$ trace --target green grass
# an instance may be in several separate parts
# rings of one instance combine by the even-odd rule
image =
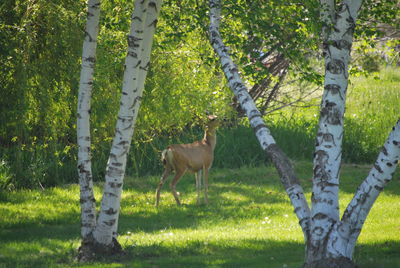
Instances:
[[[119,240],[127,254],[123,257],[86,264],[75,263],[74,258],[79,242],[79,190],[77,184],[43,190],[24,190],[0,194],[0,267],[69,267],[73,266],[86,267],[300,267],[303,261],[304,250],[302,233],[292,208],[275,171],[272,167],[249,167],[238,169],[213,169],[211,173],[210,206],[197,206],[194,181],[193,176],[185,176],[177,187],[184,205],[177,207],[166,185],[162,193],[161,205],[157,210],[153,205],[155,188],[159,177],[128,177],[125,182],[119,226]],[[400,214],[399,205],[400,176],[397,172],[394,179],[379,197],[370,214],[361,233],[354,257],[360,267],[400,267]],[[362,165],[343,165],[340,198],[342,211],[350,200],[356,188],[368,172],[369,167]],[[296,168],[309,199],[311,186],[311,164],[307,162],[296,162]],[[100,187],[96,186],[96,199],[101,200]]]

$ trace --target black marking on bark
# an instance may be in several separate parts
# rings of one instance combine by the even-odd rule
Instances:
[[[141,60],[139,60],[135,66],[132,67],[134,68],[138,68],[140,66],[141,62]]]
[[[340,125],[341,123],[342,112],[338,109],[337,104],[333,102],[325,101],[324,107],[321,110],[321,117],[326,117],[326,122],[333,125]]]
[[[319,133],[318,136],[321,136],[323,142],[326,142],[331,143],[336,146],[335,141],[333,135],[334,134],[328,133]]]
[[[315,152],[315,161],[316,163],[314,169],[314,177],[317,179],[324,180],[328,180],[330,177],[328,173],[326,172],[325,167],[328,161],[329,157],[328,153],[326,151],[322,150],[319,150]]]
[[[312,218],[313,222],[315,220],[322,220],[327,218],[329,217],[325,214],[321,213],[319,213],[315,214]]]
[[[117,143],[117,145],[124,146],[130,143],[128,142],[130,141],[119,141],[121,142]]]
[[[230,72],[235,73],[239,72],[238,71],[238,69],[236,65],[234,65],[230,70]]]
[[[150,27],[154,27],[155,28],[158,22],[158,19],[154,19],[156,20],[152,20],[154,21],[152,22],[147,26]]]
[[[111,188],[121,188],[122,187],[122,183],[112,182],[112,181],[107,184],[110,185]]]
[[[320,236],[322,235],[324,231],[323,228],[319,227],[315,227],[312,231],[312,233],[317,235]]]
[[[111,165],[114,166],[119,167],[123,165],[122,163],[116,162],[112,162]]]
[[[132,106],[129,108],[132,109],[136,104],[136,103],[141,101],[142,97],[141,96],[137,96],[134,100]],[[133,121],[133,118],[132,119]]]
[[[382,149],[382,153],[386,156],[388,156],[388,152],[386,147],[384,146]]]
[[[327,204],[331,206],[333,205],[333,200],[331,199],[320,198],[315,196],[316,195],[312,195],[312,202],[315,203],[323,203]],[[333,193],[330,191],[326,191],[324,192],[329,192]]]
[[[383,171],[380,166],[376,163],[375,162],[374,166],[377,171],[382,174],[383,172]]]
[[[124,170],[117,168],[116,168],[112,166],[108,166],[106,173],[109,177],[113,177],[113,175],[120,176],[122,176],[124,174]],[[121,154],[121,156],[127,153],[127,150],[124,150]]]
[[[151,1],[148,5],[150,7],[154,8],[154,9],[157,13],[157,6],[155,2]]]
[[[340,40],[338,40],[334,41],[332,45],[338,49],[340,50],[344,49],[346,50],[350,50],[352,45],[351,43],[346,40],[342,39]]]
[[[232,86],[235,90],[237,87],[241,87],[243,85],[239,82],[234,82]],[[237,90],[239,90],[238,88]]]
[[[385,164],[389,167],[392,167],[394,165],[392,163],[388,162]]]
[[[136,52],[129,50],[128,53],[129,56],[135,58],[139,57],[138,56]]]
[[[257,133],[260,129],[268,127],[263,123],[258,124],[257,126],[253,127],[254,133]]]
[[[249,116],[249,121],[252,121],[254,118],[262,116],[261,115],[261,113],[256,109],[254,109],[250,111]]]
[[[119,210],[115,210],[112,208],[107,209],[109,210],[104,210],[104,214],[105,213],[108,215],[115,215],[118,211]]]
[[[400,142],[395,140],[393,140],[393,143],[395,146],[399,146],[400,144]]]
[[[100,2],[96,2],[98,3],[93,4],[91,7],[95,9],[98,9],[100,6]]]
[[[147,72],[148,71],[150,66],[150,62],[146,62],[148,63],[146,65],[142,67],[142,66],[139,67],[140,69],[146,71]]]
[[[117,195],[111,192],[104,192],[104,194],[112,197],[119,197]]]
[[[116,158],[117,160],[117,156],[115,154],[111,153],[110,153],[109,157],[111,158],[109,159],[114,159],[114,162]]]
[[[88,42],[94,42],[94,40],[91,36],[86,30],[84,34],[85,38],[89,39],[88,40]],[[89,12],[88,15],[89,17]]]
[[[104,224],[108,226],[113,226],[115,224],[116,220],[114,219],[112,219],[108,221],[103,221]]]
[[[129,35],[128,36],[128,47],[132,48],[130,49],[134,49],[138,47],[139,47],[139,46],[138,42],[142,40],[142,38],[139,38],[135,36]]]
[[[96,62],[96,58],[92,56],[88,56],[90,57],[86,57],[85,56],[84,61],[92,63],[95,63]]]
[[[340,97],[343,101],[343,97],[340,90],[340,86],[336,84],[327,84],[329,85],[325,85],[324,89],[329,92],[333,95],[338,95],[338,93]]]
[[[242,108],[246,102],[247,103],[249,100],[249,98],[246,94],[244,98],[242,98],[241,103]]]
[[[132,16],[132,20],[137,20],[141,22],[142,22],[142,19],[140,17],[136,16]]]
[[[333,74],[340,75],[338,74],[343,74],[345,70],[345,65],[343,61],[337,59],[333,59],[327,63],[326,70],[327,71]]]

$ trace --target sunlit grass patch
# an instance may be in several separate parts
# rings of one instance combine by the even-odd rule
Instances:
[[[154,193],[159,176],[127,178],[124,189],[119,226],[120,242],[128,255],[82,265],[75,262],[74,258],[80,241],[79,218],[79,186],[73,185],[43,190],[20,191],[3,194],[0,203],[2,215],[0,219],[0,267],[203,267],[294,267],[301,267],[304,255],[303,235],[286,194],[273,167],[247,167],[239,169],[212,169],[210,176],[209,205],[196,205],[196,194],[194,176],[190,175],[185,176],[176,187],[181,192],[184,205],[177,207],[168,186],[163,189],[161,202],[159,208],[154,207]],[[400,212],[398,208],[400,201],[398,194],[400,187],[400,177],[398,172],[394,179],[382,193],[367,219],[354,255],[357,263],[364,267],[378,267],[383,264],[387,267],[396,267],[400,262],[398,255],[400,243]],[[346,165],[342,167],[341,175],[340,208],[343,212],[359,184],[368,173],[370,165]],[[309,200],[311,187],[312,164],[308,162],[295,162],[295,167]],[[100,201],[101,185],[96,185],[96,199]]]

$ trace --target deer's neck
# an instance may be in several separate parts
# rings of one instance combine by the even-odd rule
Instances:
[[[214,151],[216,144],[216,130],[214,129],[210,130],[206,130],[205,133],[204,137],[204,141],[206,141],[206,143],[210,145],[212,150]]]

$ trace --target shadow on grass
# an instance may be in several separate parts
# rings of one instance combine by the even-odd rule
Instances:
[[[134,238],[126,241],[120,240],[127,254],[120,258],[114,257],[110,259],[87,264],[80,264],[73,261],[76,251],[79,230],[78,226],[48,226],[44,227],[34,227],[32,231],[27,232],[23,240],[23,234],[17,237],[1,235],[2,245],[1,244],[0,267],[51,267],[60,266],[69,267],[73,266],[98,267],[161,267],[165,268],[174,267],[301,267],[304,255],[304,246],[301,242],[289,241],[278,241],[271,239],[245,239],[209,241],[192,239],[183,243],[176,244],[166,241],[159,240],[149,245],[136,245]],[[369,244],[361,244],[356,247],[354,258],[355,262],[361,267],[400,267],[400,241],[388,241],[383,243]],[[24,240],[24,243],[16,247],[16,243]],[[129,219],[120,219],[122,223]]]
[[[102,264],[108,267],[116,266],[133,267],[250,267],[300,267],[303,261],[304,253],[304,246],[301,242],[289,241],[278,241],[271,239],[236,239],[232,240],[228,238],[217,240],[198,239],[190,237],[188,241],[175,244],[166,240],[159,239],[146,245],[138,245],[135,241],[135,234],[128,240],[119,239],[128,254],[120,259],[113,258],[109,261],[98,262],[86,265],[84,267],[97,267]],[[69,225],[33,227],[29,229],[17,229],[1,230],[0,237],[2,243],[0,247],[0,267],[27,267],[84,266],[73,261],[79,239],[79,224]],[[354,258],[359,267],[400,267],[400,241],[388,241],[383,243],[369,244],[361,244],[356,247]],[[120,225],[125,227],[132,223],[133,218],[123,216],[120,220]],[[194,225],[186,220],[186,224],[180,224],[181,218],[172,218],[174,227],[189,225]],[[168,223],[161,217],[156,220],[161,222],[160,226]],[[149,226],[156,217],[146,221]]]
[[[132,257],[132,263],[138,267],[235,267],[281,267],[285,264],[289,267],[300,267],[303,262],[304,248],[302,244],[294,242],[279,242],[271,240],[244,239],[236,241],[220,241],[216,242],[200,241],[192,241],[185,243],[184,247],[169,245],[133,246],[128,246],[127,250]]]
[[[273,240],[259,240],[245,239],[232,244],[227,243],[223,244],[209,243],[202,241],[196,241],[186,244],[184,248],[169,246],[158,245],[150,246],[127,246],[128,253],[133,256],[133,264],[137,264],[137,267],[234,267],[301,267],[304,260],[304,245],[300,243],[288,241],[280,242]],[[356,247],[354,259],[357,264],[361,267],[383,267],[387,268],[392,267],[399,267],[400,263],[400,242],[386,242],[372,245],[360,245]]]

